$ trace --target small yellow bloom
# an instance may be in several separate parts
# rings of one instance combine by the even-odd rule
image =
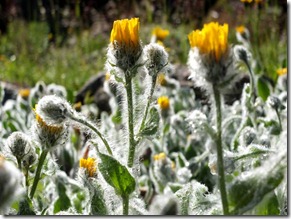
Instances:
[[[170,106],[169,98],[166,96],[162,96],[160,97],[159,97],[157,101],[159,105],[162,110],[168,110]]]
[[[139,22],[139,18],[131,18],[133,19],[128,19],[118,20],[114,21],[113,28],[111,32],[110,40],[111,44],[116,42],[120,45],[124,45],[130,48],[134,47],[134,48],[138,47],[139,43],[139,28],[140,24]]]
[[[155,161],[164,160],[166,159],[166,154],[164,152],[154,155],[154,157],[153,157]]]
[[[105,76],[105,80],[108,81],[109,80],[111,76],[110,72],[106,72]]]
[[[281,69],[277,69],[277,71],[276,71],[278,75],[281,75],[279,76],[287,74],[287,68],[279,68]]]
[[[77,111],[81,111],[82,103],[81,101],[78,102],[73,105],[73,108]]]
[[[152,32],[152,35],[156,36],[157,41],[162,41],[170,34],[169,30],[163,29],[160,27],[155,27]]]
[[[174,161],[172,161],[171,166],[172,170],[175,170],[176,169],[176,165]]]
[[[47,124],[41,117],[37,112],[36,114],[37,103],[34,110],[37,122],[37,123],[44,131],[50,133],[48,134],[54,135],[58,134],[62,132],[63,128],[62,126],[50,125]]]
[[[166,86],[167,85],[167,81],[165,75],[166,74],[161,73],[160,75],[159,73],[157,80],[158,84],[160,84],[162,86]]]
[[[209,55],[213,58],[214,58],[216,62],[219,62],[221,59],[226,53],[228,49],[228,24],[220,25],[216,22],[212,22],[208,24],[205,24],[202,30],[196,30],[191,32],[188,36],[189,41],[192,48],[196,47],[198,48],[200,53],[202,54]]]
[[[19,94],[23,99],[27,99],[30,93],[30,90],[28,89],[20,89],[18,93],[19,93]]]
[[[94,177],[96,174],[97,169],[96,160],[95,158],[90,158],[90,157],[86,159],[82,158],[80,159],[79,163],[79,167],[84,168],[85,168],[87,172],[89,177]]]
[[[246,29],[245,30],[245,26],[241,25],[236,27],[236,31],[241,34],[243,34],[244,33]]]
[[[254,0],[239,0],[244,3],[246,3],[244,2],[250,3]]]

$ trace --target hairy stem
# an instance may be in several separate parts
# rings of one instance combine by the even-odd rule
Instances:
[[[124,196],[122,197],[123,205],[123,215],[128,215],[129,209],[129,197],[128,196]]]
[[[112,151],[108,143],[108,142],[102,134],[94,125],[87,121],[82,119],[83,118],[78,118],[74,116],[71,116],[70,118],[75,121],[80,123],[86,126],[96,133],[103,142],[107,150],[110,155],[113,155]]]
[[[131,76],[126,76],[126,84],[125,84],[127,99],[128,117],[128,123],[129,141],[129,145],[128,160],[127,165],[128,163],[128,167],[132,167],[133,165],[134,158],[135,154],[135,144],[134,135],[133,116],[133,110],[132,85],[132,80]]]
[[[139,133],[140,133],[144,127],[148,112],[149,108],[152,98],[153,95],[156,82],[156,80],[157,76],[153,76],[152,81],[151,87],[149,95],[147,99],[147,102],[143,118],[140,126],[138,134]]]
[[[30,194],[30,199],[33,199],[33,197],[35,193],[38,183],[40,179],[41,171],[45,160],[48,153],[48,149],[47,151],[46,149],[42,151],[38,164],[36,172],[33,183]]]
[[[225,183],[224,168],[223,156],[222,141],[222,137],[221,139],[222,133],[221,129],[222,130],[221,126],[222,122],[221,101],[221,96],[219,90],[215,87],[217,86],[213,85],[213,90],[215,103],[216,109],[216,118],[217,134],[216,138],[217,152],[217,159],[218,173],[219,185],[223,210],[224,215],[229,215],[228,204],[226,189]]]

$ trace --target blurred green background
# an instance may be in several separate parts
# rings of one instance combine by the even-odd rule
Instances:
[[[36,82],[42,80],[47,84],[52,83],[63,85],[69,90],[73,91],[77,90],[92,76],[103,70],[113,21],[117,19],[136,17],[140,17],[140,34],[143,45],[150,42],[153,27],[159,26],[170,31],[170,35],[165,39],[164,44],[170,53],[170,59],[173,64],[186,64],[190,47],[187,36],[192,30],[202,27],[204,23],[212,21],[230,24],[229,39],[230,44],[238,44],[235,34],[235,26],[244,25],[250,32],[250,38],[253,50],[253,56],[258,62],[255,73],[264,75],[274,83],[277,79],[276,69],[287,66],[287,1],[254,1],[250,3],[237,0],[191,0],[141,0],[137,1],[133,0],[125,1],[118,0],[100,1],[81,0],[77,1],[67,0],[62,1],[52,0],[43,0],[19,1],[1,0],[0,24],[1,28],[0,35],[0,81],[9,82],[21,87],[27,87],[34,86]],[[44,6],[49,3],[49,8]]]

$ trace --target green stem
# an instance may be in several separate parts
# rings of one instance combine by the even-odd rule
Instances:
[[[122,197],[123,205],[123,215],[128,215],[129,209],[129,197],[128,196],[124,196]]]
[[[96,133],[103,142],[107,150],[110,155],[113,155],[112,151],[107,141],[104,137],[94,125],[89,122],[82,119],[83,118],[78,118],[74,116],[71,116],[70,118],[75,121],[80,123],[86,126]]]
[[[30,194],[30,199],[33,199],[34,194],[36,190],[38,183],[39,182],[42,168],[43,165],[45,160],[48,153],[48,150],[43,150],[40,157],[37,168],[33,183]]]
[[[229,215],[228,204],[226,189],[225,183],[224,168],[223,156],[222,141],[221,134],[222,136],[221,126],[222,122],[221,103],[221,98],[219,90],[217,89],[215,85],[213,85],[213,89],[215,102],[216,110],[216,116],[217,136],[216,140],[217,148],[217,160],[218,172],[219,186],[221,195],[221,199],[223,208],[223,211],[224,215]]]
[[[280,114],[278,110],[279,109],[274,110],[276,111],[276,115],[277,115],[280,127],[280,131],[284,130],[282,128],[282,124]]]
[[[28,195],[29,183],[29,177],[28,179],[29,175],[29,168],[26,168],[25,173],[25,181],[27,193]]]
[[[16,160],[17,158],[18,167],[20,171],[22,169],[21,160],[21,159],[17,157]]]
[[[139,133],[140,133],[144,127],[148,112],[149,108],[152,98],[153,95],[156,82],[156,80],[157,76],[153,76],[152,81],[150,92],[148,97],[147,100],[146,108],[144,114],[139,130],[138,134]]]
[[[127,105],[128,111],[128,122],[129,140],[129,146],[128,161],[127,163],[129,168],[133,166],[134,157],[135,153],[135,144],[134,135],[133,116],[133,108],[132,89],[132,80],[131,76],[126,76],[126,83],[125,85],[127,98],[127,102],[128,106]]]

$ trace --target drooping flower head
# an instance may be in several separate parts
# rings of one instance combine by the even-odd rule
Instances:
[[[96,176],[97,172],[97,168],[96,159],[94,158],[88,157],[90,158],[81,158],[79,162],[79,166],[80,168],[84,168],[88,177],[92,177]]]
[[[228,24],[220,25],[216,22],[212,22],[208,24],[205,24],[202,30],[196,30],[191,32],[188,36],[189,41],[192,48],[197,47],[198,48],[200,53],[211,57],[217,62],[219,62],[223,56],[227,53],[228,49]]]

